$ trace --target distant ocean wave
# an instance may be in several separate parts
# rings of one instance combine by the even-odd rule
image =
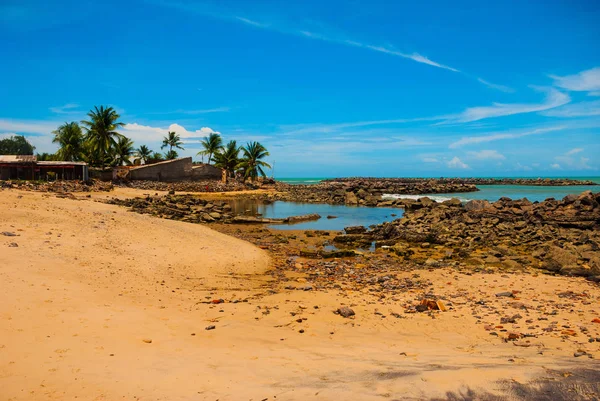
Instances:
[[[426,197],[437,202],[441,202],[449,200],[456,198],[463,202],[467,202],[471,200],[471,199],[456,196],[456,197],[445,196],[435,195],[417,195],[395,194],[383,194],[381,198],[390,200],[397,199],[410,199],[417,200]]]
[[[321,179],[278,179],[278,181],[285,183],[296,185],[309,184],[316,184],[322,181]]]

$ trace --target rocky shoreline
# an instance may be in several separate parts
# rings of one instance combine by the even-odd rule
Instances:
[[[463,205],[458,199],[438,203],[427,198],[405,201],[405,214],[401,219],[379,225],[370,230],[364,227],[347,228],[346,234],[336,237],[334,243],[357,246],[375,241],[378,246],[384,246],[397,256],[433,267],[450,263],[480,267],[499,266],[511,269],[526,266],[562,275],[583,276],[600,283],[600,194],[588,191],[580,195],[570,195],[561,200],[549,199],[541,203],[503,198],[493,203],[476,199]]]
[[[222,200],[208,200],[192,195],[174,195],[150,196],[127,199],[121,199],[115,198],[104,201],[109,204],[114,204],[131,208],[132,211],[142,214],[149,214],[157,217],[193,223],[212,223],[217,222],[239,224],[292,224],[321,219],[319,214],[311,214],[296,216],[289,216],[285,218],[264,218],[259,215],[251,215],[247,213],[234,213],[230,204]]]

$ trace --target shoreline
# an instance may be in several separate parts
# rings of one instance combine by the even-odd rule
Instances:
[[[0,363],[0,384],[14,400],[43,400],[60,398],[111,399],[132,397],[166,399],[308,399],[318,394],[321,399],[357,398],[374,401],[387,394],[399,399],[450,400],[468,391],[480,397],[506,397],[515,389],[500,383],[515,381],[535,399],[540,383],[563,401],[574,399],[573,387],[584,393],[600,391],[595,359],[600,350],[597,303],[600,299],[600,286],[582,278],[549,275],[531,267],[488,263],[483,266],[421,263],[380,248],[349,257],[325,259],[302,256],[301,250],[321,247],[324,241],[332,242],[339,232],[283,231],[257,226],[215,223],[206,226],[129,212],[126,208],[97,201],[113,197],[144,196],[145,190],[115,188],[112,192],[44,193],[11,189],[0,190],[0,232],[15,232],[15,237],[1,236],[0,273],[10,289],[1,298],[0,314],[8,323],[0,327],[0,352],[7,364]],[[207,199],[245,195],[212,193],[200,195]],[[335,312],[346,306],[356,314],[347,318]],[[418,252],[442,252],[433,245]],[[256,256],[259,266],[247,263]]]

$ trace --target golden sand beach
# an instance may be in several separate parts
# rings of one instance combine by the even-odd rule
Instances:
[[[412,314],[394,318],[390,313],[402,311],[399,305],[415,295],[407,292],[406,300],[377,302],[368,293],[350,290],[345,292],[274,290],[267,271],[276,267],[268,252],[253,245],[203,226],[132,213],[121,207],[97,202],[80,194],[80,200],[63,199],[44,193],[7,190],[0,192],[0,233],[0,262],[0,400],[275,400],[488,399],[489,394],[506,396],[516,386],[552,391],[557,389],[531,384],[534,379],[549,378],[554,382],[584,378],[599,367],[594,358],[572,356],[580,349],[599,356],[599,342],[588,343],[580,327],[598,334],[600,287],[583,279],[530,274],[460,275],[448,268],[419,272],[438,293],[456,295],[452,310],[430,314]],[[483,299],[496,310],[509,311],[511,301],[493,296],[503,290],[518,291],[520,300],[529,307],[518,311],[523,315],[522,329],[555,320],[559,331],[569,327],[576,335],[556,335],[504,343],[477,324],[489,310],[474,311],[468,301]],[[332,312],[342,305],[350,306],[357,314],[348,320]],[[586,296],[564,299],[556,295],[568,291]],[[134,190],[115,189],[115,196],[131,196]],[[578,385],[579,391],[587,391],[585,385]]]

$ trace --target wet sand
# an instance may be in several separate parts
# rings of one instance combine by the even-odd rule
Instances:
[[[532,380],[546,377],[557,383],[574,378],[591,381],[584,373],[598,368],[597,359],[573,356],[580,348],[596,357],[600,354],[600,342],[588,343],[589,335],[600,337],[600,325],[592,320],[600,317],[600,287],[582,279],[528,274],[458,274],[450,269],[425,270],[418,272],[435,292],[454,299],[448,312],[404,314],[403,309],[424,289],[413,289],[391,299],[353,286],[351,276],[344,279],[338,290],[287,290],[273,281],[278,262],[256,246],[200,225],[160,219],[132,213],[121,207],[94,202],[96,194],[80,200],[60,199],[51,194],[6,190],[0,192],[0,232],[14,233],[18,236],[0,235],[0,387],[1,400],[105,400],[128,399],[151,400],[218,400],[446,399],[468,393],[506,395],[510,384],[527,384]],[[527,338],[529,346],[516,346],[491,334],[483,327],[510,312],[523,314],[523,321],[506,325],[509,330],[534,331],[554,320],[559,331],[537,338]],[[514,299],[497,298],[495,292],[519,290],[518,300],[530,308],[512,311]],[[332,312],[343,304],[351,307],[357,314],[348,320]],[[118,189],[109,196],[141,195],[144,191]],[[307,282],[300,268],[295,278],[298,288]],[[489,308],[474,309],[473,302],[484,298]],[[586,295],[563,299],[558,294],[568,291]],[[590,391],[585,385],[577,384],[578,392]],[[566,325],[576,334],[563,335]],[[397,276],[411,276],[415,273],[399,271]]]

